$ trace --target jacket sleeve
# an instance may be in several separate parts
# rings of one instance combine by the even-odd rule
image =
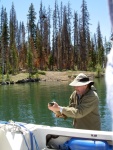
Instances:
[[[85,95],[82,99],[82,102],[78,105],[75,107],[63,107],[62,113],[68,117],[75,118],[81,118],[85,116],[91,112],[97,107],[98,107],[98,97],[96,93],[94,91],[93,94],[89,94]]]

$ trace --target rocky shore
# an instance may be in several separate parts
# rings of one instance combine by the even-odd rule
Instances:
[[[38,78],[29,78],[28,79],[29,75],[28,73],[18,73],[20,74],[10,76],[11,81],[10,82],[10,83],[8,81],[4,83],[8,84],[12,84],[17,83],[19,84],[20,83],[32,82],[36,82],[41,81],[39,82],[48,81],[68,81],[74,79],[78,74],[82,72],[83,73],[84,73],[89,76],[89,77],[93,79],[95,76],[96,78],[96,74],[94,72],[80,71],[44,71],[45,73],[45,75],[39,74]],[[5,84],[3,83],[5,82],[1,83],[1,84]]]
[[[86,74],[87,75],[92,78],[95,77],[95,73],[94,72],[80,71],[44,71],[45,73],[45,75],[39,74],[39,77],[38,77],[40,81],[69,81],[67,80],[74,79],[80,72],[81,74],[81,72]],[[12,77],[12,81],[17,82],[18,80],[27,79],[28,78],[28,74],[24,73],[20,73],[20,74],[13,76]]]

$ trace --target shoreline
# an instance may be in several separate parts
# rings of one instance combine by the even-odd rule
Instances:
[[[94,79],[96,77],[96,73],[95,72],[83,71],[44,71],[45,73],[45,75],[39,74],[39,77],[37,77],[41,80],[39,81],[68,81],[75,78],[79,73],[83,73],[90,77],[90,78]],[[12,81],[17,82],[19,80],[27,79],[29,76],[29,74],[27,73],[20,73],[16,75],[12,75],[11,78]]]
[[[6,81],[6,75],[4,75],[0,83],[1,85],[12,84],[28,83],[29,82],[45,82],[43,81],[49,82],[58,81],[62,82],[67,81],[72,81],[79,73],[83,73],[87,75],[90,79],[91,80],[95,80],[93,79],[99,77],[97,78],[99,78],[105,75],[101,73],[100,75],[99,73],[99,76],[96,75],[96,72],[82,71],[39,71],[42,72],[37,75],[39,76],[35,75],[34,77],[29,78],[29,73],[22,72],[16,75],[9,75],[9,77]]]

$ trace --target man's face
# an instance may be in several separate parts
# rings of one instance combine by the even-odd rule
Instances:
[[[85,86],[76,86],[74,87],[77,93],[77,94],[82,95],[84,94],[87,88],[87,85],[83,85]]]

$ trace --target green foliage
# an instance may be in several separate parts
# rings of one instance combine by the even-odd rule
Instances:
[[[49,58],[49,65],[53,65],[54,64],[54,60],[52,55],[50,55]]]
[[[37,72],[35,75],[36,80],[37,79],[39,78],[39,74]]]
[[[96,76],[99,77],[100,77],[102,70],[101,66],[102,65],[98,64],[96,66]]]
[[[0,82],[2,82],[2,74],[0,72]]]
[[[77,65],[75,65],[74,68],[75,71],[79,70],[78,69]]]
[[[36,68],[33,68],[32,72],[31,72],[29,77],[34,78],[34,79],[39,77],[38,72]]]
[[[30,47],[27,54],[27,63],[29,74],[29,78],[33,77],[32,76],[33,66],[33,55],[30,49]]]
[[[37,73],[33,74],[35,73],[31,74],[33,73],[29,74],[29,77],[28,78],[36,79],[39,78],[39,74]]]
[[[94,66],[94,62],[90,61],[88,61],[88,66],[87,70],[90,71],[94,71],[96,69],[92,66]]]
[[[13,69],[13,74],[16,74],[18,69],[18,61],[17,50],[14,46],[12,49],[12,53],[13,59],[12,57],[13,61],[13,62],[12,66],[14,67],[12,67]]]
[[[0,74],[2,74],[2,67],[0,67]]]
[[[97,32],[94,37],[96,38],[91,37],[89,26],[90,24],[90,13],[88,12],[86,0],[83,0],[81,7],[81,14],[76,13],[73,14],[70,7],[70,3],[64,7],[62,3],[60,7],[55,1],[55,8],[53,12],[51,12],[50,7],[47,11],[41,2],[38,18],[36,19],[36,14],[33,3],[31,3],[28,11],[27,18],[27,25],[26,29],[23,21],[20,25],[16,17],[16,11],[13,2],[12,7],[10,12],[9,24],[8,21],[6,9],[2,8],[1,11],[1,16],[0,23],[1,27],[0,36],[1,47],[0,52],[0,59],[4,61],[5,65],[5,72],[9,71],[8,72],[12,74],[18,73],[19,67],[21,67],[24,69],[28,69],[29,76],[35,75],[36,71],[34,71],[34,67],[38,67],[35,69],[56,70],[70,69],[77,70],[86,70],[93,71],[97,62],[102,67],[106,62],[105,55],[109,52],[111,47],[110,43],[106,41],[105,48],[103,45],[103,41],[99,23],[97,28]],[[96,69],[99,75],[100,70],[97,64]],[[52,34],[52,40],[51,37],[51,28],[53,29]],[[39,23],[35,23],[37,19],[38,19]],[[52,25],[51,22],[51,16],[53,16],[52,19]],[[93,39],[91,43],[91,38]],[[73,30],[72,28],[73,25]],[[28,45],[28,50],[27,48]]]
[[[35,75],[31,74],[31,78],[35,79]]]
[[[13,70],[11,64],[7,64],[9,65],[7,66],[9,74],[13,74]]]
[[[43,71],[38,71],[38,74],[45,75],[47,74]]]
[[[28,64],[29,69],[30,68],[34,67],[32,65],[32,60],[33,56],[31,52],[32,51],[28,51],[28,56],[27,54],[28,58],[28,62],[27,60]]]
[[[9,73],[7,73],[5,81],[6,80],[7,81],[11,81]]]
[[[35,25],[36,18],[36,14],[33,3],[30,4],[32,5],[30,5],[27,17],[28,21],[28,26],[30,35],[30,39],[32,36],[34,42],[36,39],[35,40],[36,34],[36,23]]]

